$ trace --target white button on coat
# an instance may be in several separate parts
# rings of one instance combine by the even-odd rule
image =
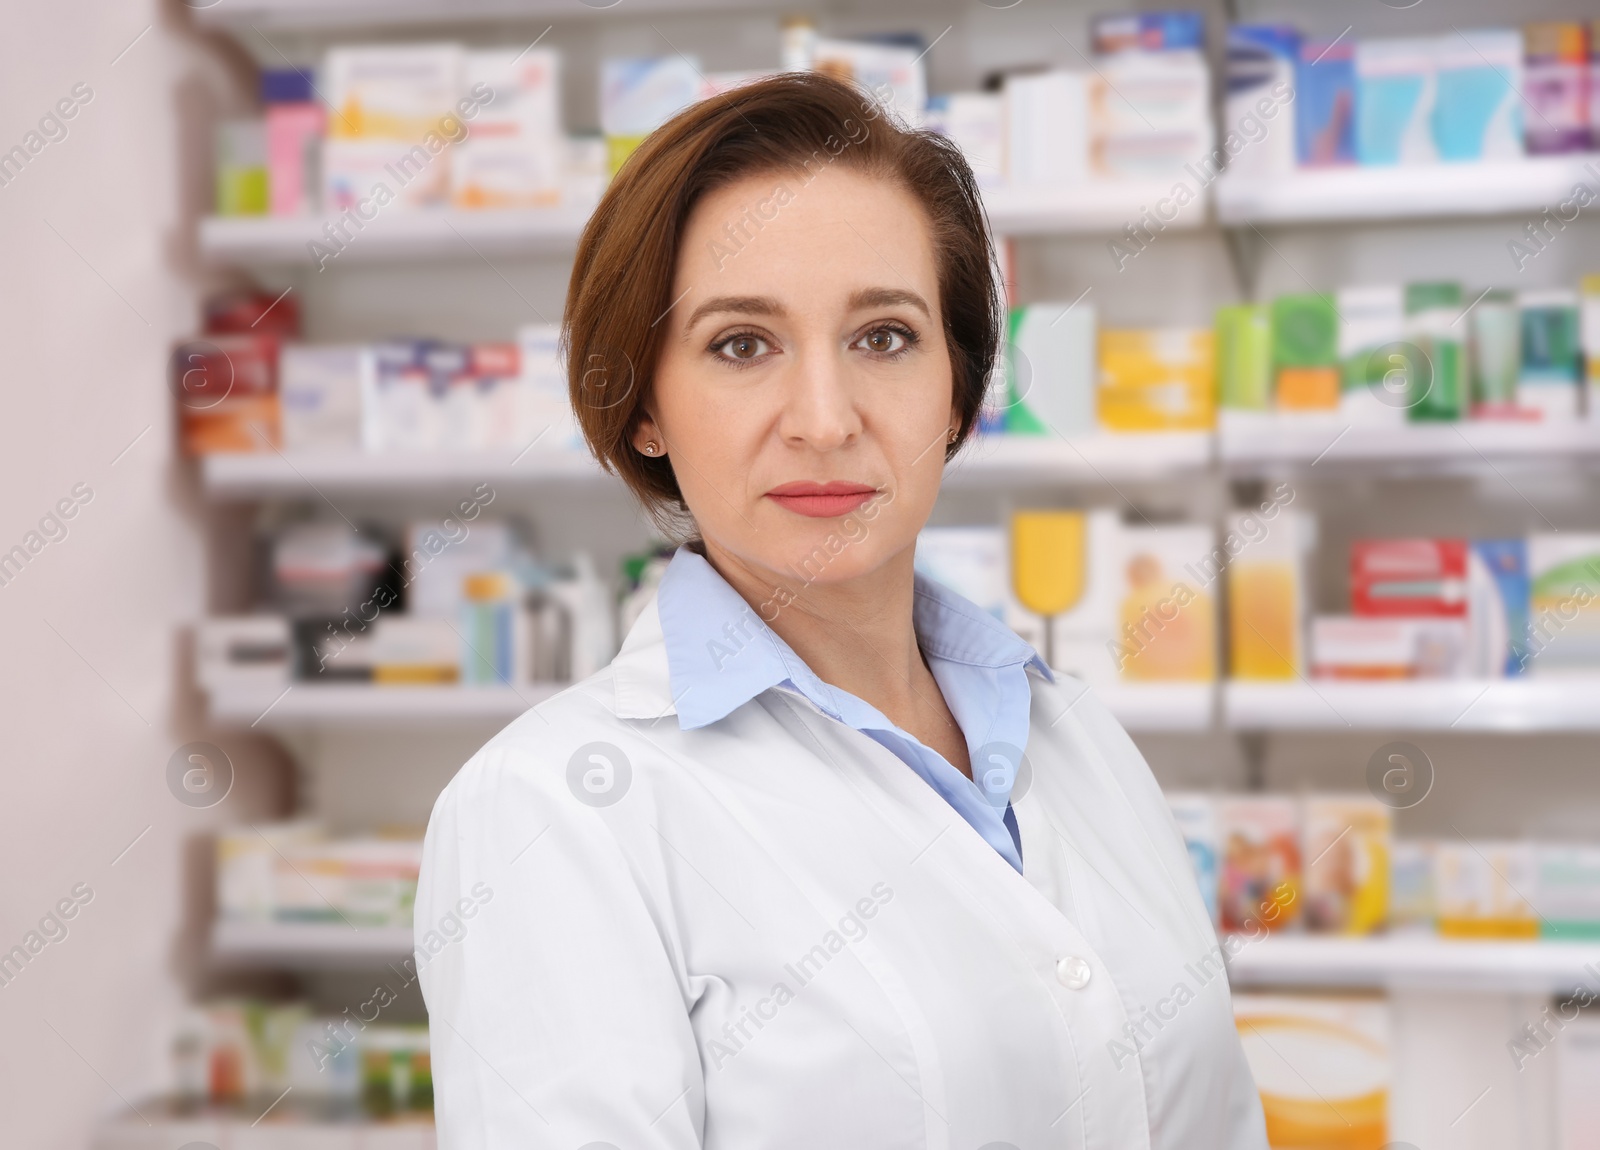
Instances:
[[[1078,956],[1068,956],[1059,960],[1056,967],[1058,980],[1069,989],[1080,990],[1088,984],[1092,975],[1092,969],[1088,963]]]
[[[429,1012],[439,1150],[564,1149],[602,1142],[633,1150],[811,1150],[820,1146],[960,1150],[997,1142],[1039,1150],[1266,1150],[1262,1110],[1236,1034],[1219,950],[1177,828],[1141,754],[1101,703],[1078,682],[1031,673],[1030,788],[1015,804],[1026,870],[1021,874],[890,750],[775,687],[700,730],[677,727],[659,618],[652,602],[611,666],[532,709],[491,740],[445,788],[429,822],[415,912],[416,961]]]

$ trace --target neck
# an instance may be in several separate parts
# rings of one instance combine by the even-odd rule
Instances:
[[[914,699],[937,689],[918,646],[913,624],[913,548],[908,547],[874,570],[847,580],[824,582],[790,571],[775,571],[750,563],[706,539],[700,549],[716,571],[759,613],[762,605],[792,600],[775,611],[769,606],[762,617],[821,680],[863,699],[887,715],[895,715]],[[774,601],[775,593],[789,592]]]

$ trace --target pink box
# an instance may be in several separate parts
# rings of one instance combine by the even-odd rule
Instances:
[[[318,210],[318,182],[316,167],[320,153],[320,143],[325,131],[325,110],[318,102],[269,104],[265,112],[270,209],[272,215],[285,216],[313,214]]]

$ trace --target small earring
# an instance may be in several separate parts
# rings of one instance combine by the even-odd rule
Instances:
[[[958,429],[954,428],[949,430],[948,442],[952,444],[956,442],[958,437]]]
[[[654,456],[659,448],[654,440],[646,442],[643,449],[645,454]]]

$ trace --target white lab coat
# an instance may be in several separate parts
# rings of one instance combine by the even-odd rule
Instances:
[[[651,602],[610,666],[524,714],[477,753],[440,795],[428,829],[416,906],[417,962],[429,1012],[440,1150],[501,1148],[977,1150],[981,1147],[1102,1150],[1265,1150],[1262,1110],[1233,1025],[1226,977],[1180,834],[1139,751],[1099,700],[1077,681],[1030,672],[1032,716],[1025,771],[1013,796],[1025,862],[1021,875],[895,754],[780,686],[698,731],[677,728],[658,611]]]

